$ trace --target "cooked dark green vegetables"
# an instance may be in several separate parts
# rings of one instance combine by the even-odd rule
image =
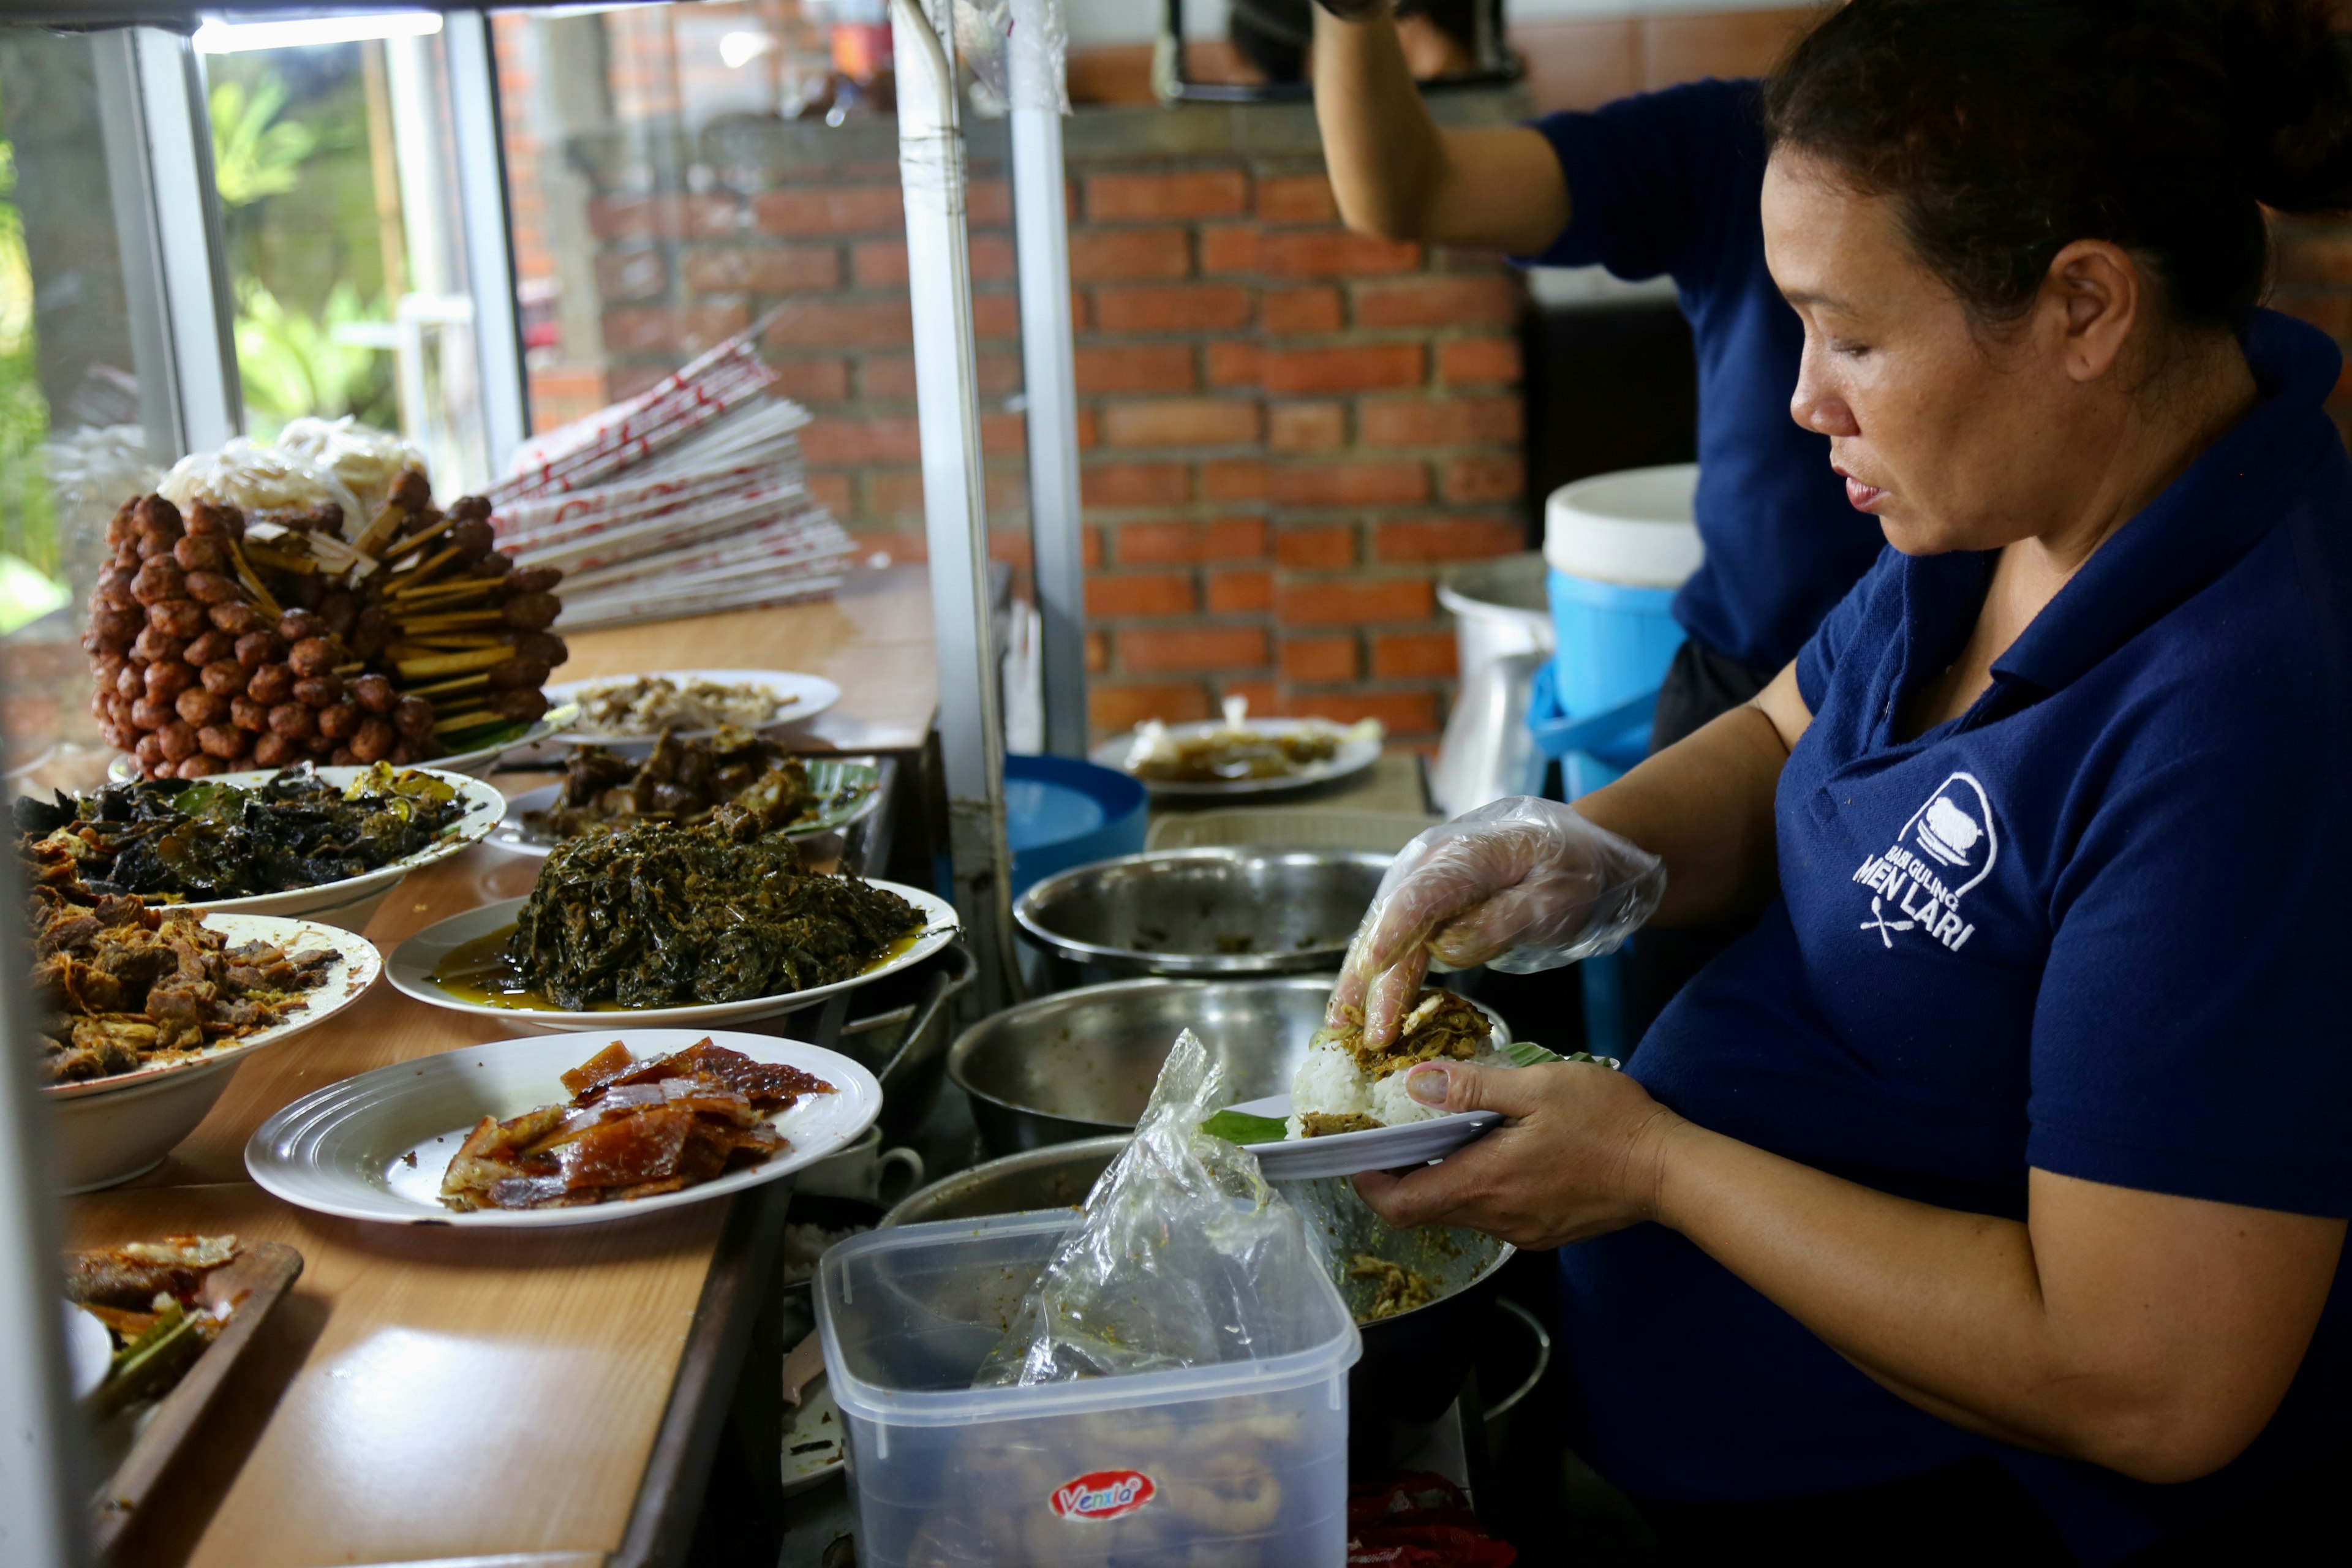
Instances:
[[[424,850],[466,814],[465,801],[451,784],[428,773],[377,763],[344,787],[327,784],[305,763],[249,788],[215,782],[155,781],[109,786],[89,795],[17,800],[12,809],[29,881],[102,894],[136,893],[161,900],[217,900],[296,890],[362,875]]]
[[[761,834],[758,816],[722,805],[710,821],[687,826],[653,823],[566,841],[553,849],[518,921],[508,955],[529,985],[568,1011],[611,1000],[631,1009],[726,1002],[791,993],[845,980],[859,973],[925,922],[921,911],[894,894],[851,878],[807,873],[793,843],[780,832]]]

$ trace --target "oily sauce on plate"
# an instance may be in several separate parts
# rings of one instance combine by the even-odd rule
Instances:
[[[513,1010],[568,1011],[526,983],[507,951],[517,926],[511,923],[453,947],[427,978],[436,985],[457,1000],[476,1005]],[[869,973],[910,951],[925,931],[919,927],[896,939],[860,973]],[[586,1010],[600,1012],[626,1012],[617,1002],[604,999]]]

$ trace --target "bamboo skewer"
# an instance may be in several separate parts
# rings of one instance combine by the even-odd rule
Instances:
[[[457,558],[462,552],[454,544],[446,547],[410,572],[401,575],[397,582],[388,586],[385,592],[388,598],[394,598],[415,591],[449,562]]]
[[[422,616],[395,622],[396,629],[404,635],[482,630],[504,625],[502,615],[497,611],[479,611],[435,616]]]
[[[454,515],[445,514],[439,522],[397,542],[379,559],[386,564],[415,550],[444,532],[458,521]]]
[[[400,596],[387,600],[387,605],[404,612],[414,609],[428,609],[490,595],[505,579],[469,577],[419,586]]]
[[[396,667],[404,679],[411,680],[437,676],[449,676],[486,669],[514,656],[509,648],[499,645],[494,647],[432,655],[398,661]]]
[[[262,584],[246,559],[238,542],[233,539],[227,539],[224,541],[237,576],[253,596],[257,607],[274,619],[283,616],[283,609]]]
[[[387,500],[358,537],[352,542],[352,548],[360,552],[373,556],[383,544],[396,534],[400,527],[410,516],[409,510],[396,501]]]
[[[455,651],[508,646],[503,637],[490,633],[457,633],[414,636],[403,639],[404,645],[422,650]]]
[[[413,686],[406,689],[405,694],[435,700],[466,691],[487,690],[488,678],[487,670],[426,685]]]

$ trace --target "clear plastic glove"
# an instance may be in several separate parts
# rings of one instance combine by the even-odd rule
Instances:
[[[1423,832],[1402,851],[1387,872],[1349,950],[1328,1005],[1327,1022],[1336,1028],[1360,1017],[1373,1045],[1389,1044],[1420,988],[1432,957],[1454,969],[1484,964],[1510,973],[1534,973],[1613,951],[1655,911],[1666,886],[1663,861],[1559,803],[1525,795],[1495,801]]]

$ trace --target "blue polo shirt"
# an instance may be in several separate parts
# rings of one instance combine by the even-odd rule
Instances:
[[[1677,596],[1673,612],[1686,633],[1712,649],[1760,669],[1783,667],[1874,561],[1883,542],[1875,520],[1853,510],[1831,465],[1827,437],[1799,428],[1789,416],[1803,342],[1800,320],[1780,296],[1766,265],[1759,205],[1766,157],[1755,82],[1708,80],[1618,100],[1595,111],[1558,113],[1533,123],[1559,153],[1570,195],[1570,224],[1534,263],[1561,266],[1601,265],[1627,280],[1671,274],[1693,331],[1697,369],[1697,522],[1706,559]]]
[[[2022,1218],[2030,1168],[2122,1186],[2310,1215],[2352,1216],[2352,905],[2339,887],[2352,847],[2352,464],[2324,406],[2341,367],[2336,347],[2311,327],[2263,311],[2243,339],[2263,401],[2095,552],[1995,666],[1991,689],[1961,717],[1906,742],[1892,728],[1907,695],[1958,655],[1981,604],[1993,558],[1968,552],[1914,558],[1889,550],[1805,647],[1796,668],[1813,721],[1781,772],[1775,802],[1780,894],[1756,927],[1710,963],[1660,1016],[1629,1068],[1662,1101],[1699,1124],[1881,1190],[1960,1210]],[[2113,1561],[2352,1435],[2352,1311],[2342,1277],[2284,1406],[2247,1453],[2210,1479],[2162,1489],[1965,1434],[1884,1391],[1779,1309],[1674,1232],[1645,1225],[1562,1251],[1569,1350],[1580,1377],[1580,1449],[1633,1492],[1682,1500],[1795,1497],[1885,1482],[1990,1452],[2037,1496],[2086,1562]]]

